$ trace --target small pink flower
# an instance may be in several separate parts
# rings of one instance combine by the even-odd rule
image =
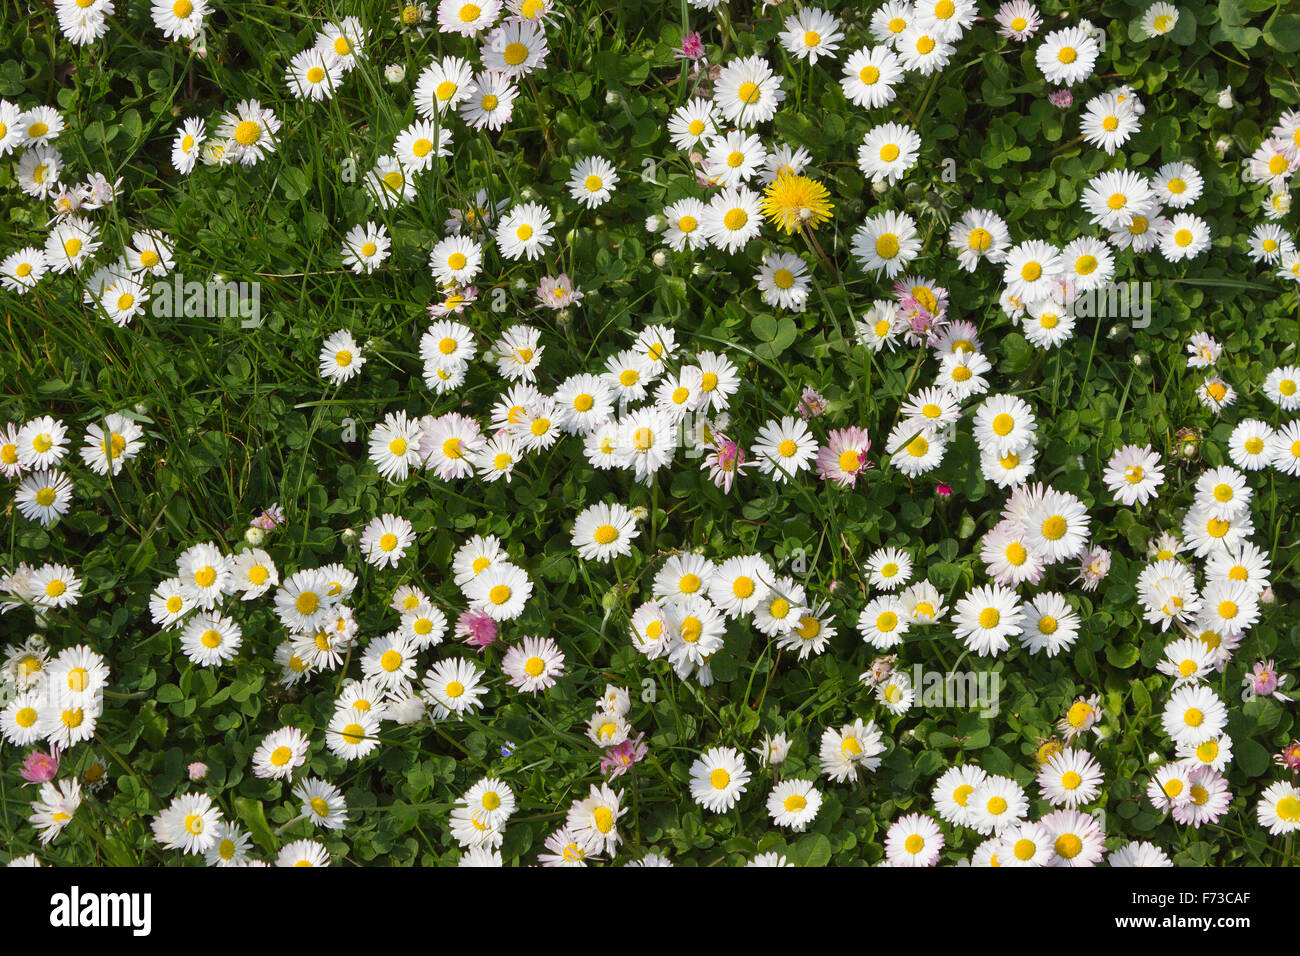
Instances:
[[[564,308],[571,304],[579,302],[583,299],[584,293],[576,289],[566,273],[556,277],[547,276],[541,280],[537,293],[538,298],[542,305],[557,310]]]
[[[799,413],[804,420],[814,417],[820,417],[826,413],[828,406],[827,400],[818,392],[810,387],[805,387],[802,394],[798,409]]]
[[[1286,767],[1294,773],[1300,773],[1300,740],[1293,740],[1291,744],[1287,745],[1275,758],[1275,762],[1282,766]]]
[[[459,615],[453,632],[480,653],[497,640],[498,634],[497,622],[484,612],[476,610],[468,610]]]
[[[715,449],[704,457],[701,467],[709,472],[711,480],[726,493],[730,492],[736,475],[754,463],[746,461],[746,452],[735,442],[720,433],[715,433]]]
[[[1282,686],[1286,684],[1288,676],[1278,673],[1274,660],[1258,661],[1249,673],[1243,677],[1243,682],[1248,688],[1249,694],[1253,696],[1265,696],[1274,695],[1286,700],[1281,691]]]
[[[642,742],[645,733],[641,733],[634,738],[627,739],[614,747],[607,749],[600,763],[600,771],[609,774],[610,779],[620,776],[636,763],[645,757],[648,752],[648,746]]]
[[[935,492],[938,497],[947,498],[953,494],[952,486],[947,483],[941,482],[936,485]]]
[[[1084,556],[1080,564],[1076,581],[1081,583],[1082,588],[1087,591],[1094,591],[1109,572],[1111,564],[1111,554],[1108,550],[1098,547],[1093,547]]]
[[[694,61],[701,59],[705,53],[705,46],[698,31],[692,31],[682,36],[680,46],[674,54],[675,58],[684,59]]]
[[[208,767],[205,763],[196,761],[189,764],[187,770],[190,781],[198,781],[204,779],[208,771]]]
[[[252,526],[268,531],[273,530],[285,522],[285,514],[280,504],[273,504],[251,522]]]
[[[24,780],[30,783],[45,783],[53,780],[57,774],[60,762],[57,753],[46,753],[36,750],[29,752],[24,760],[20,774]]]

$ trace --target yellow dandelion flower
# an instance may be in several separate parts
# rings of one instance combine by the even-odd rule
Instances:
[[[761,207],[767,219],[787,233],[792,233],[804,227],[815,228],[822,222],[829,220],[834,206],[829,200],[829,192],[821,183],[808,177],[791,173],[788,169],[783,169],[765,191]]]

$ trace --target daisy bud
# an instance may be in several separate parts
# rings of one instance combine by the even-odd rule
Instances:
[[[530,187],[525,187],[520,194],[521,200],[525,202],[530,202],[536,199],[536,192]]]
[[[516,280],[514,284],[516,291],[523,292],[527,291],[529,287],[528,281],[525,278],[521,277]]]
[[[692,275],[696,277],[705,278],[712,274],[712,269],[706,264],[702,262],[695,264],[692,268]]]
[[[643,506],[635,506],[630,512],[633,518],[638,521],[641,521],[648,517],[649,513],[647,509]]]
[[[1231,109],[1234,104],[1231,87],[1229,86],[1220,91],[1218,95],[1217,105],[1222,109]]]
[[[134,406],[135,413],[139,415],[144,415],[148,413],[148,405],[145,403],[139,403]]]
[[[359,536],[355,528],[350,527],[340,532],[340,538],[343,543],[347,545],[350,545],[356,542]]]
[[[191,781],[198,781],[204,779],[207,773],[208,769],[207,765],[202,762],[193,762],[187,767],[188,776]]]
[[[1132,357],[1132,363],[1139,368],[1144,366],[1147,362],[1148,358],[1145,352],[1138,351]]]
[[[620,602],[620,596],[616,588],[610,588],[602,597],[601,601],[603,610],[608,614],[613,612],[618,606]]]
[[[656,268],[661,269],[666,266],[668,259],[667,255],[661,248],[660,250],[656,250],[652,257],[652,262]]]
[[[658,233],[664,224],[664,220],[658,215],[651,215],[645,219],[645,227],[648,232],[653,233]]]
[[[1216,141],[1215,146],[1216,151],[1222,154],[1226,153],[1230,145],[1230,140],[1226,137],[1221,137]]]
[[[556,316],[558,325],[562,328],[567,328],[571,325],[573,315],[571,309],[566,308],[559,311]]]
[[[617,91],[609,90],[605,96],[606,105],[615,106],[621,102],[621,96]]]
[[[1271,587],[1268,587],[1263,590],[1259,596],[1259,603],[1264,604],[1273,604],[1276,600],[1275,593]]]
[[[405,67],[401,64],[395,63],[386,66],[384,74],[387,81],[391,83],[399,83],[405,78]]]
[[[244,538],[247,543],[255,547],[260,546],[265,539],[266,533],[262,528],[251,526],[244,532]]]
[[[1188,441],[1181,446],[1180,451],[1182,457],[1190,459],[1195,457],[1197,450],[1196,444],[1194,442]]]
[[[872,189],[876,194],[880,195],[886,192],[889,186],[882,180],[877,181],[873,181]]]

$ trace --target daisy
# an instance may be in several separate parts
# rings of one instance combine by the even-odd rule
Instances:
[[[502,827],[515,812],[517,803],[516,798],[511,788],[502,780],[489,776],[478,781],[456,802],[471,810],[476,822],[491,827]]]
[[[1007,777],[989,775],[977,784],[966,801],[970,821],[967,825],[981,834],[1000,833],[1006,828],[1018,825],[1028,814],[1028,804],[1023,790],[1018,783]]]
[[[306,761],[309,744],[307,737],[295,727],[287,726],[269,733],[254,751],[251,758],[254,775],[260,778],[291,779],[294,771]]]
[[[822,799],[821,794],[810,780],[788,779],[775,784],[765,804],[775,826],[789,827],[795,833],[803,832],[816,816],[820,808]]]
[[[470,711],[480,709],[483,703],[478,699],[488,691],[480,682],[484,673],[471,662],[460,658],[453,658],[438,662],[426,672],[423,683],[424,690],[438,720],[453,714],[460,716]]]
[[[830,430],[827,445],[818,450],[816,462],[818,473],[823,479],[833,481],[842,487],[855,487],[857,478],[872,465],[867,458],[870,442],[866,430],[854,427]]]
[[[1174,5],[1164,2],[1157,2],[1151,4],[1142,15],[1140,22],[1140,27],[1149,39],[1165,35],[1173,30],[1179,19],[1179,11]]]
[[[746,186],[725,188],[714,196],[704,211],[700,224],[705,239],[717,248],[729,253],[740,251],[758,234],[763,220],[759,195]]]
[[[1290,475],[1300,474],[1300,419],[1286,424],[1274,434],[1269,443],[1270,464],[1280,472]]]
[[[227,151],[230,161],[250,165],[258,163],[277,148],[276,137],[281,125],[280,121],[270,109],[264,108],[256,99],[239,101],[234,111],[223,114],[215,135],[220,139],[228,141]]]
[[[530,202],[512,206],[496,227],[495,237],[502,256],[514,260],[522,258],[532,260],[541,256],[543,251],[554,243],[554,238],[551,234],[552,218],[548,210],[539,204]]]
[[[498,131],[512,118],[514,101],[518,95],[518,89],[505,74],[486,70],[475,74],[470,94],[458,107],[462,119],[474,129],[487,129]]]
[[[967,272],[974,271],[980,260],[996,264],[1003,261],[1011,244],[1007,227],[1004,221],[993,212],[983,209],[973,209],[966,212],[949,232],[949,245],[956,253],[960,264]]]
[[[44,199],[51,197],[59,189],[61,176],[64,165],[61,155],[53,146],[37,145],[23,153],[14,171],[20,187],[24,193],[35,198]]]
[[[188,854],[202,854],[209,850],[217,841],[221,815],[209,796],[203,793],[192,793],[178,796],[152,820],[151,826],[154,836],[164,849],[181,850]]]
[[[619,181],[619,177],[613,165],[600,156],[588,156],[578,161],[571,169],[568,184],[571,198],[590,209],[598,207],[608,201]]]
[[[532,593],[533,586],[524,570],[503,561],[491,565],[478,574],[464,586],[465,595],[472,607],[485,612],[496,621],[513,620],[521,615],[525,604]]]
[[[752,56],[747,58],[732,61],[723,67],[714,83],[714,103],[724,118],[735,125],[745,129],[770,121],[786,95],[782,87],[782,78],[774,74],[770,66],[762,57]]]
[[[1157,496],[1157,489],[1163,481],[1163,471],[1160,456],[1148,446],[1127,445],[1116,451],[1112,456],[1102,477],[1104,482],[1118,501],[1125,505],[1144,504]]]
[[[940,370],[936,380],[936,385],[944,389],[958,401],[962,401],[974,395],[982,394],[990,387],[984,373],[992,371],[992,365],[985,356],[978,352],[968,352],[944,354],[940,360]]]
[[[1146,841],[1128,843],[1122,847],[1111,852],[1107,860],[1109,867],[1170,867],[1174,865],[1163,850]]]
[[[878,215],[870,217],[854,232],[852,243],[852,253],[864,269],[873,270],[878,278],[882,270],[888,278],[893,278],[905,269],[921,250],[921,241],[914,222],[908,215],[887,211]]]
[[[1162,714],[1162,726],[1166,734],[1171,737],[1176,745],[1188,745],[1195,746],[1209,739],[1218,737],[1226,725],[1227,713],[1223,702],[1206,686],[1194,684],[1175,689]]]
[[[954,634],[965,642],[967,648],[980,656],[999,653],[1009,647],[1008,638],[1023,633],[1024,615],[1013,591],[995,584],[977,587],[955,603],[954,610]]]
[[[440,0],[437,10],[437,16],[440,32],[451,34],[455,33],[465,37],[472,37],[493,26],[500,14],[502,5],[500,0],[482,0],[478,3],[471,3],[464,0]]]
[[[585,867],[589,858],[594,860],[596,857],[589,857],[586,841],[574,834],[565,826],[550,835],[545,841],[544,847],[551,852],[539,854],[538,861],[544,867]]]
[[[564,674],[564,656],[552,640],[533,637],[525,637],[522,644],[511,647],[506,653],[502,662],[502,670],[507,675],[509,684],[522,692],[534,694],[554,686],[556,679]]]
[[[718,133],[718,112],[710,101],[700,98],[693,98],[684,105],[676,109],[668,121],[667,127],[673,145],[680,150],[687,151],[712,138]]]
[[[808,267],[800,257],[791,253],[771,253],[765,255],[759,271],[753,276],[765,304],[798,312],[804,312],[810,289]]]
[[[356,376],[366,360],[352,335],[346,330],[338,330],[325,339],[318,358],[320,376],[335,384],[341,384]]]
[[[488,33],[480,49],[483,68],[515,78],[523,76],[543,67],[548,51],[546,36],[542,25],[535,22],[511,19],[499,25]]]
[[[1102,770],[1092,755],[1083,750],[1067,749],[1054,755],[1039,769],[1037,780],[1043,798],[1054,806],[1075,809],[1091,802],[1100,791],[1104,776]]]
[[[1290,412],[1300,410],[1300,366],[1283,366],[1271,370],[1266,377],[1262,387],[1265,395],[1276,405],[1284,411]]]
[[[627,808],[621,807],[622,792],[613,790],[607,784],[591,785],[590,795],[585,799],[574,802],[568,811],[565,827],[575,840],[583,844],[588,854],[603,853],[612,855],[623,838],[617,831],[617,819],[627,812]]]
[[[1277,263],[1283,255],[1295,249],[1294,242],[1280,226],[1266,223],[1256,226],[1250,237],[1248,253],[1254,262]]]
[[[886,749],[881,735],[873,721],[857,719],[852,723],[838,728],[827,728],[821,737],[819,755],[821,771],[836,782],[845,782],[857,775],[859,767],[873,772],[881,763],[879,756]]]
[[[999,858],[1004,866],[1023,867],[1042,867],[1048,865],[1053,855],[1053,839],[1045,827],[1035,822],[1020,822],[1001,835],[1002,849],[999,853]]]
[[[1198,171],[1192,166],[1184,162],[1167,163],[1160,167],[1153,178],[1153,185],[1157,199],[1164,205],[1177,209],[1181,209],[1192,204],[1201,196],[1204,186],[1204,180]]]
[[[876,687],[876,695],[877,699],[885,709],[896,716],[903,714],[914,704],[916,697],[916,692],[911,683],[911,679],[903,671],[895,671]]]
[[[382,209],[392,209],[402,203],[412,202],[416,195],[415,183],[408,170],[396,156],[387,155],[379,157],[374,167],[364,176],[363,185],[374,202]]]
[[[1208,225],[1199,217],[1186,213],[1178,213],[1172,217],[1160,235],[1160,251],[1171,262],[1194,258],[1209,247],[1211,238]]]
[[[242,641],[241,629],[234,621],[219,614],[208,615],[202,614],[192,619],[182,633],[180,640],[182,650],[186,657],[197,665],[205,667],[217,666],[234,658]]]
[[[1002,36],[1020,42],[1025,42],[1033,36],[1042,24],[1042,18],[1037,9],[1029,0],[1010,0],[1001,4],[995,17],[999,27],[998,33]]]
[[[690,768],[690,790],[692,798],[705,809],[715,813],[722,813],[734,806],[746,789],[750,776],[740,752],[731,747],[712,747],[693,762]]]
[[[1265,828],[1273,835],[1288,834],[1300,829],[1300,790],[1292,783],[1279,781],[1272,784],[1261,793],[1257,808],[1257,819],[1260,826]],[[43,787],[42,794],[46,793]]]
[[[1100,51],[1097,41],[1085,27],[1074,26],[1051,32],[1035,52],[1037,66],[1048,82],[1068,87],[1087,79],[1092,73]]]
[[[792,416],[785,416],[778,422],[773,419],[761,427],[751,450],[760,472],[771,476],[775,482],[781,483],[805,470],[811,468],[817,453],[818,444],[805,422]]]
[[[1021,642],[1033,655],[1042,649],[1049,658],[1073,646],[1078,636],[1079,615],[1072,609],[1063,596],[1055,592],[1044,592],[1035,596],[1025,607],[1025,628],[1020,637]]]
[[[413,172],[423,172],[433,168],[436,158],[450,156],[452,139],[450,130],[444,126],[439,126],[434,120],[420,119],[398,134],[394,142],[393,151],[402,167]]]
[[[1089,100],[1080,119],[1081,133],[1085,141],[1105,150],[1107,154],[1113,156],[1140,128],[1139,116],[1132,108],[1130,99],[1125,98],[1114,92],[1108,92]]]
[[[887,649],[900,643],[910,626],[911,617],[904,603],[891,595],[874,598],[859,614],[857,628],[864,641],[879,649]]]
[[[285,83],[292,95],[298,99],[317,102],[330,98],[341,84],[345,72],[341,60],[331,52],[312,48],[297,53],[290,61],[284,72]]]
[[[309,840],[298,840],[287,844],[279,851],[275,863],[275,867],[326,867],[330,865],[330,860],[327,848],[321,843]]]
[[[342,256],[343,264],[357,274],[370,274],[388,258],[391,244],[386,228],[383,224],[376,225],[372,220],[367,223],[353,227],[344,238]]]
[[[394,483],[405,481],[411,468],[420,465],[419,444],[419,421],[409,419],[404,411],[386,413],[384,420],[371,431],[369,442],[369,456],[381,476]]]
[[[583,560],[611,561],[617,556],[629,554],[631,550],[631,543],[639,534],[637,523],[631,512],[621,504],[598,503],[587,508],[577,516],[573,528],[571,542]]]
[[[942,41],[939,36],[918,20],[895,39],[895,47],[900,57],[901,64],[905,70],[915,70],[923,76],[927,76],[945,67],[955,50],[954,45]]]
[[[0,260],[0,287],[23,294],[35,287],[48,270],[47,260],[43,251],[34,247],[24,247]]]
[[[1057,281],[1066,271],[1068,265],[1057,248],[1046,242],[1032,240],[1013,247],[1008,251],[1004,266],[1003,280],[1009,292],[1024,302],[1038,301],[1050,297]]]
[[[390,514],[384,514],[371,520],[362,533],[360,540],[361,550],[368,563],[377,567],[395,567],[401,560],[415,537],[411,523],[404,518]]]
[[[1084,209],[1091,217],[1091,221],[1109,230],[1128,229],[1131,236],[1142,236],[1147,233],[1150,222],[1158,213],[1156,196],[1146,178],[1139,173],[1129,170],[1112,170],[1100,174],[1092,179],[1082,193],[1080,201]],[[1131,228],[1136,225],[1141,225],[1141,232],[1134,233]],[[1143,248],[1150,248],[1155,242],[1148,241]],[[1141,217],[1141,223],[1134,222]]]
[[[890,122],[873,128],[867,133],[858,151],[858,165],[864,174],[870,176],[875,183],[894,184],[910,169],[916,164],[922,140],[909,126]]]
[[[212,844],[204,854],[205,865],[220,867],[232,867],[246,865],[249,861],[248,851],[251,845],[251,835],[234,824],[224,820],[217,823],[212,832],[214,839]]]
[[[67,512],[71,504],[73,486],[65,472],[51,469],[31,472],[22,477],[15,492],[14,503],[19,512],[28,520],[37,521],[45,528]]]
[[[378,735],[380,730],[379,720],[373,712],[359,711],[355,709],[345,710],[340,709],[335,712],[330,721],[325,734],[325,746],[334,754],[344,760],[362,759],[379,745]]]
[[[891,103],[896,95],[894,87],[903,79],[903,68],[900,59],[889,46],[864,47],[849,56],[843,67],[844,76],[840,82],[846,98],[855,105],[867,109],[878,109]]]
[[[950,767],[936,782],[930,794],[941,819],[956,826],[972,826],[970,799],[976,788],[983,783],[987,776],[986,772],[978,766],[968,764]]]
[[[347,817],[347,805],[342,793],[336,786],[317,778],[307,778],[296,785],[292,791],[294,798],[301,802],[303,814],[314,824],[330,830],[339,830],[345,828]]]

